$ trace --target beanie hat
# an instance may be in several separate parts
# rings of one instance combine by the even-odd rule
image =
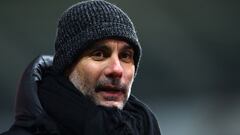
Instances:
[[[55,43],[55,54],[53,62],[53,66],[54,72],[62,74],[66,69],[70,67],[79,56],[87,47],[91,43],[98,40],[110,38],[120,39],[125,41],[129,43],[129,45],[133,47],[134,51],[134,55],[135,73],[136,74],[141,56],[141,47],[133,24],[129,17],[121,9],[114,5],[110,3],[103,0],[90,0],[86,1],[80,2],[67,9],[60,18],[58,23],[57,32]]]

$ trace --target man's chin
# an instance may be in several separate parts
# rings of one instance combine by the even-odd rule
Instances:
[[[121,92],[115,91],[117,92],[113,91],[101,91],[96,93],[94,93],[96,94],[92,96],[94,100],[94,102],[98,105],[106,107],[113,108],[123,109],[126,99],[125,101],[125,94]]]
[[[124,103],[119,101],[101,101],[97,104],[105,107],[113,108],[117,108],[121,110],[123,109]]]

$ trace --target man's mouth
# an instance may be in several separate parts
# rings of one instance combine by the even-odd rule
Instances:
[[[106,102],[107,101],[120,101],[125,97],[123,97],[126,91],[126,90],[122,88],[116,87],[110,85],[108,86],[101,86],[96,88],[95,91],[95,92],[100,94]]]
[[[123,88],[117,87],[110,85],[103,86],[101,85],[99,86],[94,90],[97,92],[105,91],[106,92],[124,92],[127,91]]]

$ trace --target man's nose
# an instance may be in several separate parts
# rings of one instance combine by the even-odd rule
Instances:
[[[121,78],[123,74],[123,66],[122,68],[121,62],[117,56],[114,57],[114,56],[110,58],[107,66],[105,70],[105,74],[107,77],[114,78]]]

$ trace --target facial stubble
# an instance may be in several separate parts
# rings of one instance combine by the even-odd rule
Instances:
[[[121,105],[116,108],[123,109],[123,107],[127,101],[129,97],[129,94],[131,90],[131,87],[133,80],[131,80],[129,87],[125,84],[121,84],[120,79],[116,78],[107,78],[99,79],[96,83],[95,85],[91,84],[91,80],[83,73],[81,73],[75,70],[73,70],[73,72],[69,75],[69,79],[73,84],[80,92],[91,100],[97,105],[101,105],[101,100],[98,94],[99,90],[104,90],[105,87],[110,84],[110,85],[115,86],[109,90],[122,92],[124,97],[122,102],[121,104],[123,105]],[[108,97],[110,101],[112,97]]]

